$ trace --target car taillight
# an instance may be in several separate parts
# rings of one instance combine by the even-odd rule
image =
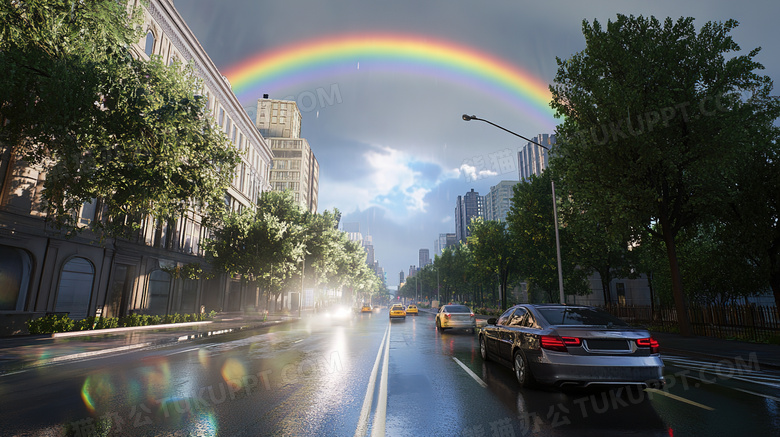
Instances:
[[[649,338],[641,338],[636,340],[637,346],[640,347],[647,347],[651,348],[651,353],[659,353],[659,343],[651,337]]]
[[[567,346],[574,346],[576,347],[581,345],[581,339],[574,337],[563,337],[547,335],[543,335],[541,338],[541,347],[545,349],[562,352],[568,352]]]
[[[449,319],[450,317],[451,319],[451,314],[449,313],[445,313],[445,317]]]
[[[470,316],[472,318],[475,316],[474,313],[471,313]]]

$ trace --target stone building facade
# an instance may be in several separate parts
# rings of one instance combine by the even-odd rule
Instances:
[[[210,280],[181,278],[171,273],[178,267],[194,263],[207,267],[201,243],[208,234],[198,214],[191,212],[170,223],[159,223],[150,218],[145,220],[133,238],[101,241],[87,230],[70,239],[48,225],[40,205],[45,172],[16,159],[9,145],[0,144],[0,336],[25,332],[24,321],[48,313],[67,313],[74,319],[97,315],[122,316],[134,312],[153,314],[190,313],[205,310],[229,311],[259,304],[258,291],[249,289],[238,280],[224,275]],[[203,82],[202,94],[207,98],[210,113],[235,145],[244,152],[225,200],[234,211],[255,207],[258,194],[271,188],[268,177],[272,161],[272,152],[235,96],[228,82],[212,62],[169,0],[151,0],[143,6],[145,36],[131,48],[133,55],[146,60],[155,55],[168,64],[174,59],[191,64]],[[99,220],[100,202],[84,204],[79,215],[80,224],[88,225],[92,220]],[[128,6],[142,7],[140,0],[129,0]]]

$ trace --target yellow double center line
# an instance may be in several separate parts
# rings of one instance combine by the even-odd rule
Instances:
[[[382,374],[380,382],[380,386],[377,409],[372,426],[371,436],[383,437],[385,433],[386,417],[389,356],[390,325],[388,325],[378,351],[370,377],[367,390],[362,407],[358,424],[354,437],[362,437],[366,435],[373,401],[374,391],[376,384],[376,378],[379,371],[379,364],[384,350],[384,359],[382,365]]]

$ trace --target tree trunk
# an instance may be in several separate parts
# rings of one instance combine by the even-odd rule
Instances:
[[[611,278],[609,274],[609,269],[607,269],[607,273],[599,272],[601,280],[603,294],[604,296],[604,301],[605,307],[611,303],[611,297],[609,287],[609,283],[611,282]]]
[[[780,315],[780,258],[780,238],[773,240],[773,244],[770,246],[769,251],[770,286],[773,292],[775,303],[775,309],[778,315]]]
[[[673,294],[677,316],[677,320],[681,335],[688,336],[692,334],[687,312],[686,304],[676,251],[675,241],[667,218],[661,218],[661,224],[663,237],[667,250],[670,267]]]

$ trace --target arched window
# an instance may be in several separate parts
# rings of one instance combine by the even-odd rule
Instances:
[[[148,287],[148,294],[149,298],[148,303],[148,313],[151,314],[162,315],[166,314],[168,303],[168,299],[170,291],[171,279],[171,275],[163,270],[155,270],[150,273]]]
[[[151,57],[152,53],[153,54],[155,39],[153,32],[149,30],[146,35],[145,48],[144,50],[147,56]]]
[[[82,319],[87,317],[94,280],[94,268],[91,262],[84,258],[77,258],[70,259],[63,267],[58,286],[55,308],[55,312],[68,312],[71,319]]]
[[[23,311],[29,282],[32,263],[30,255],[22,249],[0,245],[0,311]]]

